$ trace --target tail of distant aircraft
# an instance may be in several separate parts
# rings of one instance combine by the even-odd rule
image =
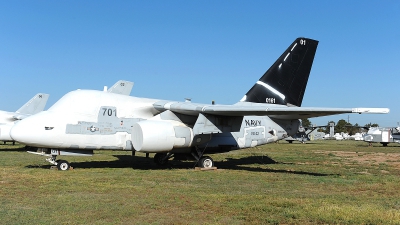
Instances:
[[[125,95],[130,95],[131,91],[133,87],[134,83],[129,81],[119,80],[109,89],[108,90],[109,93],[113,93]]]
[[[318,41],[306,38],[297,38],[265,73],[247,93],[242,99],[241,102],[265,103],[287,105],[301,106],[312,65],[318,43]]]
[[[32,115],[37,113],[43,111],[48,99],[49,95],[50,94],[38,93],[31,99],[26,103],[19,109],[15,112],[22,115]]]

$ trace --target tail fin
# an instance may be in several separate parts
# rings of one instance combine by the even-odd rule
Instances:
[[[27,115],[32,115],[37,113],[43,111],[48,99],[49,95],[50,94],[38,93],[31,99],[26,103],[19,109],[15,113]]]
[[[275,104],[301,106],[312,65],[317,47],[319,41],[305,38],[297,38],[287,49],[246,94],[240,102],[268,103]]]
[[[130,95],[132,89],[134,84],[133,82],[127,81],[119,80],[109,89],[108,90],[109,93],[112,93],[126,95]]]

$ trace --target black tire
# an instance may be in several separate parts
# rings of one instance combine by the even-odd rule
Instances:
[[[208,156],[205,156],[201,158],[198,164],[199,167],[204,168],[210,168],[214,167],[214,162],[212,158]]]
[[[68,162],[64,160],[57,160],[57,166],[58,170],[64,171],[69,170],[70,166],[69,162]]]
[[[168,161],[168,159],[165,159],[165,158],[167,154],[165,153],[156,153],[154,157],[154,162],[158,165],[163,166],[161,165],[166,165]]]

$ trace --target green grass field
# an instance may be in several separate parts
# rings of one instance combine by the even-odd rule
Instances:
[[[282,141],[278,144],[273,144],[221,154],[212,155],[218,170],[206,171],[194,171],[192,162],[171,161],[167,168],[159,168],[154,164],[152,158],[145,158],[143,153],[131,158],[131,152],[115,151],[97,151],[93,157],[62,157],[70,162],[74,169],[69,171],[50,170],[43,157],[26,153],[21,145],[0,145],[0,224],[400,224],[400,145],[396,144],[386,147],[376,144],[370,148],[366,142],[346,141],[316,141],[305,144],[294,143],[290,144]]]

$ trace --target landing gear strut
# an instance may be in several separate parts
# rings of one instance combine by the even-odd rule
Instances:
[[[203,155],[205,148],[202,152],[198,147],[196,147],[192,150],[191,154],[195,159],[197,163],[196,163],[199,167],[204,168],[210,168],[214,166],[214,162],[212,158],[208,156],[203,156]]]

